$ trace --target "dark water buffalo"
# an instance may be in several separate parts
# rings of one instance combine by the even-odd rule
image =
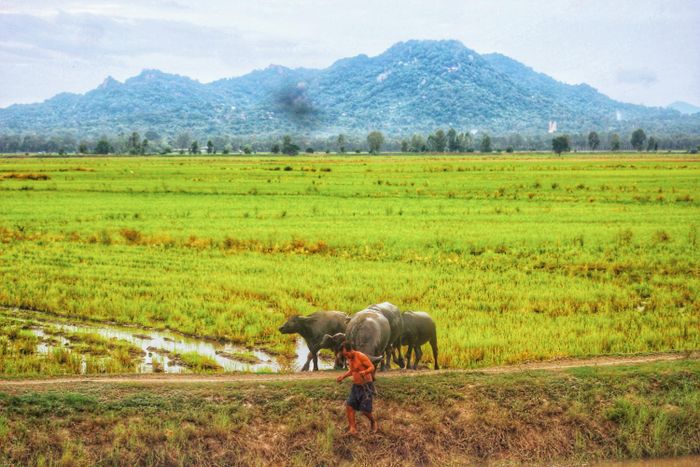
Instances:
[[[403,334],[401,339],[401,343],[408,346],[406,357],[406,365],[410,367],[412,349],[415,350],[415,356],[413,368],[415,370],[422,356],[421,344],[422,345],[429,341],[432,349],[434,362],[434,369],[439,369],[438,360],[438,350],[435,323],[427,313],[418,311],[407,311],[402,314],[403,318]]]
[[[337,333],[334,335],[328,335],[324,337],[324,342],[330,345],[334,345],[337,353],[342,342],[346,340],[352,345],[353,349],[360,351],[369,357],[375,365],[384,360],[384,353],[388,345],[391,334],[391,328],[388,320],[379,312],[371,309],[367,309],[354,314],[351,318],[344,333]]]
[[[382,368],[390,368],[390,361],[392,358],[399,367],[403,368],[404,364],[401,349],[401,339],[403,332],[403,323],[402,314],[398,307],[388,302],[373,305],[367,308],[370,310],[378,311],[389,321],[391,332],[389,343],[385,352],[385,359],[382,363]]]
[[[345,332],[341,333],[337,333],[332,335],[326,334],[323,338],[320,345],[322,349],[331,349],[335,356],[335,363],[334,367],[337,369],[345,367],[346,363],[341,351],[341,347],[345,339]]]
[[[331,348],[322,346],[322,342],[325,335],[345,332],[346,326],[349,319],[348,315],[339,311],[319,311],[306,316],[295,316],[288,319],[279,329],[282,334],[288,334],[298,333],[303,337],[310,351],[305,364],[302,368],[302,371],[308,371],[312,359],[313,359],[314,371],[318,371],[318,351],[324,348]],[[336,359],[336,366],[338,362]]]

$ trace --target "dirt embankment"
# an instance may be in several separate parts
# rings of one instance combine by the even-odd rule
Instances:
[[[309,372],[286,374],[256,374],[238,373],[213,375],[171,374],[141,374],[114,376],[82,376],[20,379],[0,379],[0,389],[4,386],[21,386],[50,385],[76,383],[127,383],[160,384],[247,382],[279,382],[305,380],[320,380],[330,378],[327,372]],[[379,378],[418,377],[451,373],[473,373],[502,374],[532,371],[558,371],[581,367],[599,367],[633,365],[655,362],[700,358],[700,351],[678,353],[659,353],[629,356],[606,356],[581,359],[565,359],[508,366],[501,366],[470,370],[455,370],[447,369],[436,371],[393,370],[388,372],[379,373]]]
[[[605,459],[700,455],[700,360],[672,354],[650,356],[553,362],[479,371],[395,372],[380,375],[375,406],[382,432],[371,436],[365,419],[360,420],[360,439],[347,437],[343,405],[349,386],[334,383],[333,374],[255,375],[159,377],[82,378],[5,382],[0,385],[0,465],[34,465],[40,463],[74,465],[116,464],[157,465],[363,465],[512,463],[579,464]]]

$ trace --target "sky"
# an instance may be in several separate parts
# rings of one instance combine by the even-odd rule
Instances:
[[[700,106],[700,0],[461,0],[400,1],[366,0],[197,0],[128,0],[82,1],[60,0],[0,0],[0,108],[15,103],[39,102],[61,92],[87,92],[110,75],[121,81],[151,67],[206,82],[239,75],[274,64],[296,67],[324,68],[341,58],[360,54],[377,55],[397,42],[412,39],[456,39],[480,53],[500,52],[559,80],[573,84],[586,82],[616,100],[661,107],[679,99]]]

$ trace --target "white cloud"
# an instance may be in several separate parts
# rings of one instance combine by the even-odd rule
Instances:
[[[617,79],[620,83],[629,84],[639,84],[648,86],[658,81],[657,75],[652,71],[645,69],[620,69],[617,73]]]

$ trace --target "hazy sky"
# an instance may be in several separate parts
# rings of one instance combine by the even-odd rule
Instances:
[[[207,82],[224,77],[237,76],[272,63],[289,66],[326,67],[339,58],[360,54],[377,55],[397,41],[412,39],[456,39],[480,53],[501,52],[569,84],[585,82],[616,99],[650,105],[665,105],[680,99],[700,106],[700,0],[558,0],[413,1],[349,0],[242,0],[160,1],[152,0],[98,1],[42,0],[0,0],[0,108],[12,103],[40,101],[62,91],[83,92],[93,88],[110,75],[122,81],[146,68],[156,68]]]

